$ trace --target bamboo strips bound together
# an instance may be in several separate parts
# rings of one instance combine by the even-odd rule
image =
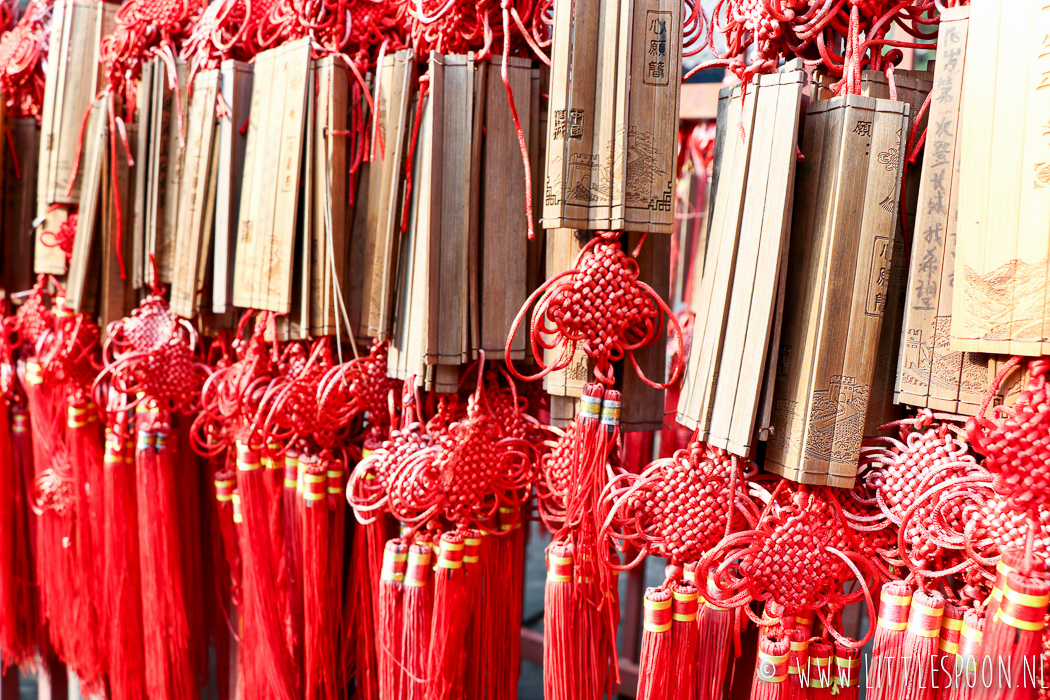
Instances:
[[[808,109],[802,149],[805,159],[800,169],[790,251],[788,296],[777,364],[771,437],[766,464],[771,471],[808,483],[848,486],[853,483],[867,411],[876,352],[892,262],[894,229],[896,225],[900,160],[909,110],[907,104],[853,95],[812,103]]]
[[[1050,144],[1045,127],[1050,98],[1045,90],[1048,62],[1044,40],[1050,28],[1050,9],[1043,3],[1027,0],[1016,3],[975,3],[970,9],[961,104],[961,166],[959,176],[958,231],[954,269],[957,292],[953,294],[950,349],[954,351],[1030,355],[1047,354],[1050,335],[1045,289],[1050,248],[1047,220],[1050,215]]]
[[[768,352],[777,353],[770,340],[778,308],[779,271],[787,248],[786,237],[790,227],[800,112],[805,106],[806,73],[794,71],[763,76],[744,101],[746,141],[730,136],[720,155],[732,169],[722,174],[714,200],[708,241],[709,253],[694,296],[698,313],[686,382],[679,401],[678,421],[699,431],[699,438],[744,457],[750,454]],[[726,109],[728,120],[740,111],[740,95],[737,91]]]
[[[573,0],[555,4],[552,64],[557,67],[551,78],[543,204],[543,227],[588,230],[622,230],[661,233],[672,232],[675,179],[675,133],[663,127],[677,118],[679,105],[678,72],[681,59],[681,3],[670,0],[625,0],[597,3]]]

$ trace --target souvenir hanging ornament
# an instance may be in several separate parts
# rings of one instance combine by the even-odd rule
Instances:
[[[729,534],[755,528],[761,511],[748,496],[747,481],[758,468],[714,446],[695,441],[670,458],[656,460],[640,474],[622,473],[604,488],[601,509],[604,521],[599,539],[599,550],[606,558],[616,551],[629,551],[637,554],[633,560],[621,565],[618,556],[604,563],[612,569],[630,570],[650,554],[669,560],[666,579],[660,590],[668,590],[677,606],[682,586],[689,586],[696,593],[693,571],[685,572],[685,564],[699,561]],[[739,626],[739,612],[721,615],[716,603],[700,602],[699,623],[691,625],[698,633],[694,642],[675,640],[668,653],[656,652],[643,657],[639,672],[639,695],[662,697],[660,688],[669,683],[689,687],[689,695],[716,683],[720,689],[734,626]],[[651,599],[647,591],[645,603],[646,632],[654,632],[653,643],[662,637],[655,620],[662,600]],[[680,677],[679,673],[684,663],[696,672],[697,679]],[[689,656],[679,664],[672,661],[681,655]]]
[[[146,688],[151,698],[192,698],[196,693],[199,672],[195,650],[200,642],[192,636],[200,627],[192,617],[201,613],[192,604],[192,584],[182,562],[190,560],[183,548],[196,546],[184,538],[178,514],[187,503],[181,495],[187,475],[183,470],[195,468],[176,447],[173,420],[198,410],[202,386],[210,370],[194,356],[198,338],[192,326],[172,315],[161,295],[163,290],[155,287],[130,317],[110,323],[103,351],[104,367],[95,382],[97,395],[108,382],[110,390],[136,398],[116,408],[110,422],[120,421],[119,413],[134,409],[136,494],[142,593]]]
[[[873,629],[859,642],[849,640],[835,629],[825,611],[827,605],[840,609],[863,598],[874,615],[867,579],[879,580],[877,570],[862,550],[843,517],[835,492],[825,487],[812,490],[804,485],[794,489],[783,479],[774,491],[755,529],[730,535],[704,556],[696,572],[697,580],[711,579],[708,592],[717,606],[731,608],[741,607],[756,624],[762,624],[745,605],[752,601],[765,601],[767,614],[778,619],[783,630],[791,630],[800,614],[813,611],[838,643],[859,648],[872,636]],[[848,594],[842,591],[843,583],[851,579],[858,580],[860,589]]]
[[[935,579],[955,574],[963,576],[973,585],[979,584],[980,571],[970,571],[989,555],[976,554],[988,548],[988,542],[972,537],[973,527],[966,524],[992,497],[989,474],[976,460],[962,436],[962,429],[946,416],[923,409],[915,416],[882,427],[899,429],[899,438],[884,436],[868,439],[861,459],[860,478],[863,486],[853,491],[850,499],[844,499],[844,515],[858,534],[879,537],[881,533],[893,539],[889,547],[875,549],[886,564],[895,567],[905,567],[924,579]],[[853,508],[864,500],[859,495],[862,491],[872,494],[877,510],[871,515],[856,514]]]
[[[551,278],[531,295],[514,320],[505,348],[508,369],[515,378],[531,382],[570,365],[578,346],[594,361],[594,374],[599,381],[608,386],[614,383],[612,362],[627,357],[643,382],[657,389],[664,389],[675,384],[681,375],[683,360],[683,335],[677,319],[664,302],[648,285],[640,280],[637,262],[621,250],[620,232],[598,233],[581,251],[572,268]],[[634,356],[634,352],[663,338],[665,317],[672,325],[677,343],[668,380],[661,384],[644,376]],[[533,357],[542,370],[532,376],[523,376],[515,369],[511,360],[511,347],[519,326],[535,302],[530,334]],[[543,365],[543,350],[558,350],[558,357],[551,365]]]

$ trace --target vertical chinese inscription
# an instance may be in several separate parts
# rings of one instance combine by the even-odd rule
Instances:
[[[671,27],[672,12],[651,10],[646,14],[646,53],[645,70],[643,80],[648,85],[669,85],[668,44],[668,33]]]

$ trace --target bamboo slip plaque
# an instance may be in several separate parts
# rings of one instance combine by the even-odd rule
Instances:
[[[792,215],[798,131],[807,75],[801,70],[762,76],[743,101],[738,88],[724,111],[720,110],[722,142],[719,183],[714,199],[703,274],[694,290],[696,317],[686,377],[678,407],[678,421],[699,431],[699,438],[745,457],[751,449],[777,304],[780,272]],[[742,117],[745,137],[741,140],[736,125]]]
[[[1033,0],[1004,3],[982,2],[971,4],[966,45],[961,120],[958,224],[951,320],[951,350],[1037,356],[1050,354],[1050,312],[1046,295],[1050,254],[1050,135],[1047,118],[1050,113],[1050,4]]]
[[[571,0],[555,5],[542,223],[544,227],[672,233],[682,35],[681,3],[673,0],[625,0],[602,2]]]
[[[773,391],[773,411],[766,465],[770,470],[799,482],[849,487],[854,481],[870,396],[873,371],[891,270],[900,182],[900,155],[903,149],[909,109],[905,103],[860,96],[846,96],[810,104],[807,113],[797,185],[789,257],[787,295]]]

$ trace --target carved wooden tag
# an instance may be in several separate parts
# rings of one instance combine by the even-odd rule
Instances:
[[[233,302],[235,306],[287,313],[291,312],[296,226],[299,209],[299,187],[304,146],[310,55],[309,39],[302,39],[259,54],[256,58],[239,215]]]
[[[748,92],[741,112],[739,90],[719,116],[729,121],[719,127],[723,134],[718,186],[715,193],[703,274],[694,290],[694,304],[697,312],[686,380],[679,402],[679,422],[699,430],[700,438],[744,457],[750,454],[769,352],[776,353],[776,346],[770,344],[778,301],[779,275],[792,216],[798,132],[807,76],[801,71],[764,75]],[[745,139],[738,138],[736,126],[743,113]]]
[[[177,201],[176,233],[172,244],[173,266],[170,294],[170,305],[173,312],[186,318],[193,317],[197,307],[198,295],[205,282],[203,260],[207,254],[210,241],[209,214],[214,211],[214,188],[208,188],[212,181],[212,156],[216,122],[215,108],[219,77],[218,69],[199,72],[195,78],[186,119],[186,146],[183,156],[183,169]]]
[[[950,350],[1036,356],[1050,354],[1050,322],[1046,294],[1050,256],[1050,133],[1047,126],[1050,103],[1050,62],[1046,36],[1050,35],[1050,5],[1032,0],[1007,3],[972,3],[966,41],[961,114],[959,205],[951,321]],[[927,151],[927,159],[937,160],[937,154]],[[937,70],[946,65],[939,54]]]
[[[811,104],[807,112],[793,217],[785,312],[776,371],[771,435],[765,467],[795,481],[847,487],[853,484],[871,389],[872,376],[891,269],[900,180],[900,160],[909,110],[908,104],[859,96],[847,96]]]
[[[576,0],[557,4],[555,9],[543,207],[543,227],[672,233],[681,53],[681,4],[672,0],[625,0],[597,3]]]
[[[232,300],[236,243],[236,230],[243,178],[246,134],[240,130],[248,122],[253,80],[253,64],[229,60],[223,62],[220,71],[220,89],[229,113],[219,119],[218,130],[219,147],[216,168],[217,174],[215,222],[214,267],[212,283],[212,309],[215,314],[229,313],[233,308]]]
[[[81,184],[81,189],[76,232],[69,267],[69,274],[66,286],[66,308],[74,312],[94,313],[99,283],[97,274],[91,274],[91,268],[99,255],[97,239],[102,189],[105,185],[105,165],[108,158],[108,141],[107,102],[105,98],[100,98],[93,103],[84,134],[82,160],[78,178]]]
[[[51,60],[47,61],[47,70],[41,117],[41,134],[37,189],[38,201],[38,216],[44,216],[53,203],[76,204],[80,196],[81,182],[75,182],[67,194],[78,154],[81,123],[98,90],[100,65],[98,59],[99,44],[102,36],[112,31],[117,6],[86,0],[57,0],[52,11],[52,27],[49,43]],[[45,245],[37,236],[34,267],[37,273],[66,274],[66,264],[63,252],[58,248]]]

